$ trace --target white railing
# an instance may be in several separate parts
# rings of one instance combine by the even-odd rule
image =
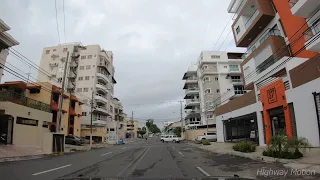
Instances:
[[[232,83],[237,83],[237,82],[241,83],[243,81],[240,79],[231,79]]]

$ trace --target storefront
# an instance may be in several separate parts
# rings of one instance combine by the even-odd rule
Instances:
[[[258,133],[257,120],[256,113],[251,113],[249,114],[232,118],[223,121],[224,137],[224,141],[227,142],[250,141],[259,144]]]
[[[292,124],[289,106],[286,100],[285,87],[282,78],[273,83],[260,89],[261,99],[263,107],[263,111],[264,127],[265,132],[266,144],[269,144],[272,136],[278,133],[285,133],[288,137],[292,138],[293,136]]]

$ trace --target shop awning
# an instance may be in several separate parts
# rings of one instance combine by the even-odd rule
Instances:
[[[76,96],[72,95],[71,94],[70,99],[77,102],[78,100]]]
[[[1,87],[5,87],[8,86],[6,87],[13,86],[19,87],[25,89],[26,89],[26,83],[22,81],[12,81],[10,82],[6,82],[2,84],[0,84]]]

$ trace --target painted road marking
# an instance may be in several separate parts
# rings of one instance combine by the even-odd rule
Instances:
[[[172,145],[173,149],[175,149],[174,145],[173,147]]]
[[[126,149],[128,147],[124,147],[121,149]]]
[[[184,157],[184,155],[180,152],[178,152],[180,155]]]
[[[111,152],[107,152],[109,153],[101,154],[101,156],[103,156],[113,153]]]
[[[201,167],[197,167],[198,170],[206,176],[212,176],[201,168]]]
[[[38,175],[53,171],[64,168],[71,166],[73,164],[69,164],[67,165],[55,168],[40,172],[32,174],[33,175],[35,176]]]

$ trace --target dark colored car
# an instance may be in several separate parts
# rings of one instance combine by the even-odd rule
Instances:
[[[65,142],[66,144],[79,145],[83,145],[84,143],[84,142],[80,137],[72,135],[69,135],[65,137]]]

